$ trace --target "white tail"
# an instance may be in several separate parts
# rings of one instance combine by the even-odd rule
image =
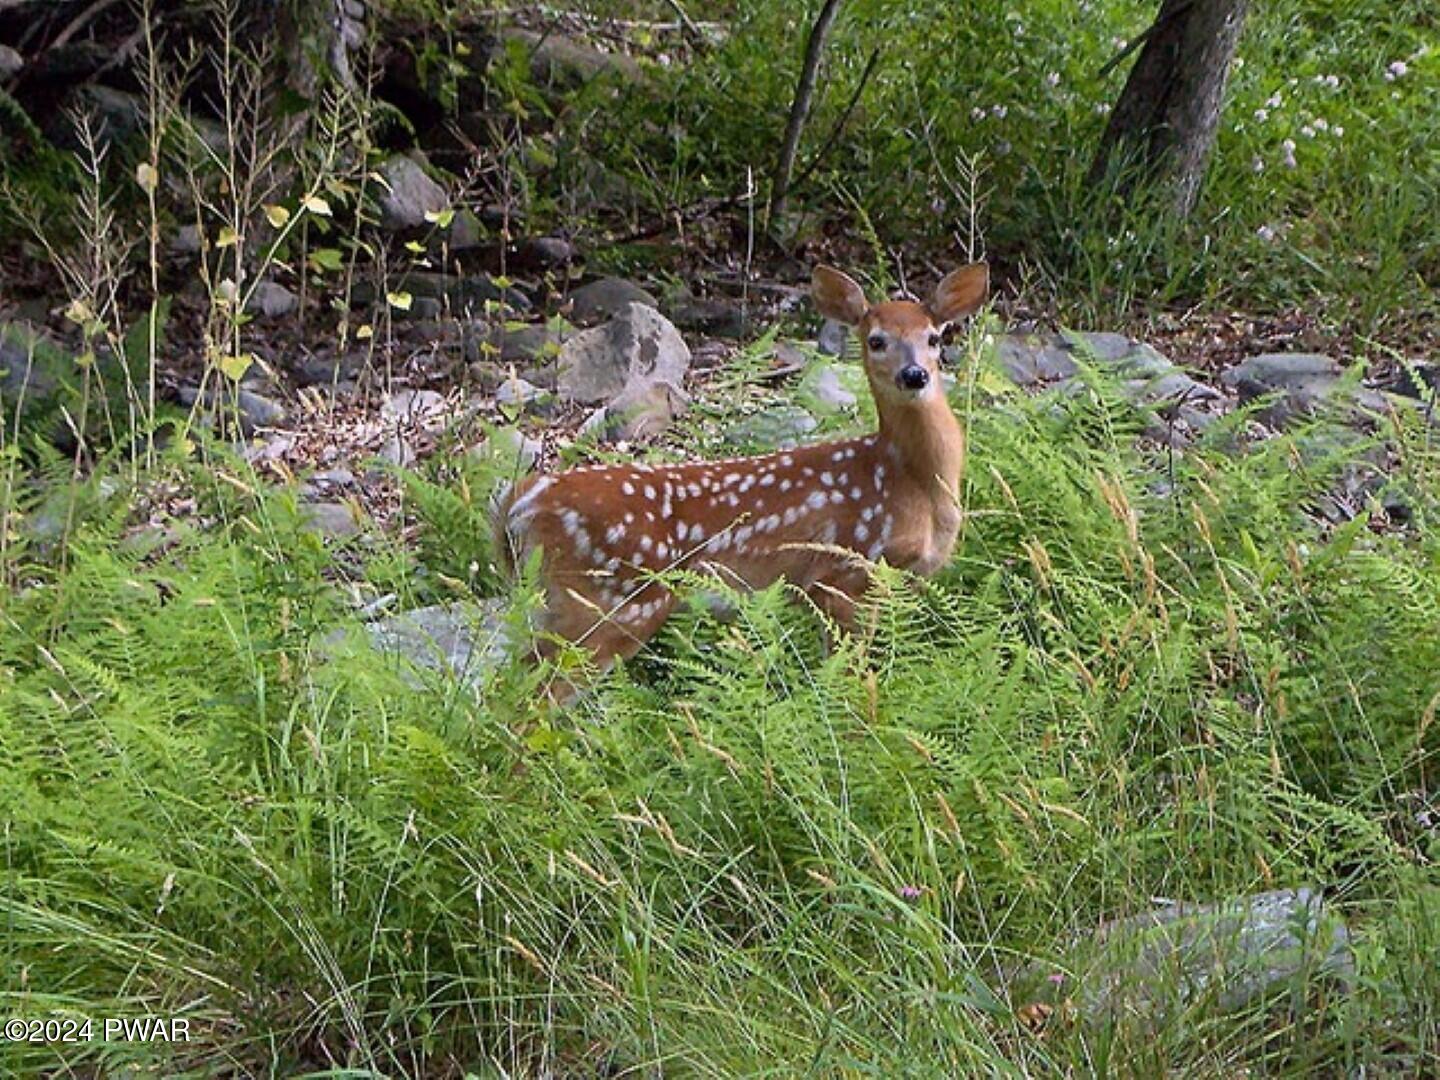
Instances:
[[[676,599],[652,574],[674,566],[710,573],[733,585],[759,589],[782,577],[807,591],[820,607],[846,626],[868,581],[868,564],[880,560],[928,576],[949,560],[959,528],[958,490],[964,458],[964,434],[946,399],[939,368],[942,329],[982,305],[988,289],[988,267],[976,263],[948,274],[928,305],[905,301],[869,305],[857,283],[840,271],[818,266],[812,278],[812,295],[821,313],[855,327],[862,344],[866,373],[878,409],[879,431],[869,436],[756,457],[653,467],[641,465],[591,467],[523,480],[500,504],[496,537],[512,566],[540,547],[547,604],[539,655],[549,654],[558,638],[585,646],[601,668],[632,654],[660,628]]]

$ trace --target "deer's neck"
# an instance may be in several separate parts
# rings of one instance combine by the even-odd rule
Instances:
[[[934,498],[954,498],[964,469],[965,443],[963,430],[943,395],[937,394],[931,398],[882,412],[880,416],[880,442],[893,453],[902,472]]]

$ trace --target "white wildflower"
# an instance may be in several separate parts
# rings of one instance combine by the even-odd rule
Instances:
[[[971,119],[975,121],[983,120],[987,114],[985,108],[980,106],[976,106],[971,109],[970,114]]]
[[[1325,132],[1329,130],[1329,123],[1324,117],[1314,119],[1313,124],[1314,128],[1318,131]]]
[[[1255,110],[1254,115],[1254,119],[1258,122],[1263,123],[1268,120],[1270,114],[1268,109],[1262,107]]]
[[[998,119],[1004,119],[1008,114],[1008,107],[1002,104],[995,104],[990,111],[992,116]]]
[[[1336,138],[1340,138],[1344,136],[1345,130],[1343,126],[1337,124],[1332,129],[1332,133]]]
[[[1267,107],[1271,109],[1277,109],[1281,107],[1283,103],[1283,97],[1278,91],[1270,96],[1266,103]]]
[[[1387,81],[1393,81],[1405,76],[1408,72],[1408,66],[1406,62],[1402,60],[1397,60],[1387,67],[1386,76]]]
[[[1315,138],[1315,128],[1309,124],[1301,126],[1300,132],[1303,137],[1308,138]]]
[[[1265,163],[1263,158],[1259,155],[1255,155],[1252,160],[1252,172],[1259,174],[1265,170]]]
[[[1046,77],[1046,84],[1052,88],[1058,87],[1061,81],[1061,75],[1057,72],[1050,72]]]
[[[1263,241],[1267,243],[1273,243],[1277,237],[1276,230],[1271,226],[1266,224],[1261,226],[1257,230],[1257,236]]]
[[[1295,154],[1296,145],[1293,139],[1285,139],[1282,144],[1282,163],[1286,168],[1295,169],[1298,165]]]

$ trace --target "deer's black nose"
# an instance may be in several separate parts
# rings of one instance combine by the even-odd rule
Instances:
[[[921,366],[912,364],[901,369],[896,378],[897,385],[904,390],[917,391],[924,389],[928,385],[930,378],[928,371]]]

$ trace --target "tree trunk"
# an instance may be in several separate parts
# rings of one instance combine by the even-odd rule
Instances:
[[[1116,160],[1135,163],[1138,177],[1170,186],[1174,211],[1184,217],[1195,207],[1215,140],[1227,80],[1250,0],[1162,0],[1159,16],[1146,35],[1144,45],[1114,109],[1090,173],[1092,183],[1101,180]]]
[[[771,197],[767,217],[770,222],[775,222],[783,211],[800,141],[811,106],[825,45],[840,5],[840,0],[826,0],[809,34],[801,73],[797,86],[772,184]]]

